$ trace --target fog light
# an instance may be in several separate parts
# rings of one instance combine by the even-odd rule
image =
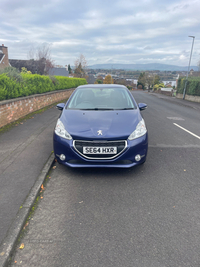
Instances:
[[[60,160],[64,161],[66,157],[64,156],[66,155],[62,154],[58,157],[60,157]]]
[[[136,162],[137,161],[140,161],[141,159],[141,157],[138,153],[135,157]]]

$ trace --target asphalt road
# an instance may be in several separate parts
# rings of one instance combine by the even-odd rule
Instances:
[[[147,93],[139,92],[133,92],[137,102],[143,102],[148,104],[148,109],[142,112],[149,130],[149,150],[146,164],[130,169],[70,169],[58,164],[52,170],[41,199],[20,242],[16,248],[12,261],[11,266],[35,266],[100,267],[118,266],[133,267],[200,267],[200,215],[199,211],[200,193],[200,111],[160,99]],[[20,243],[24,243],[24,249],[19,249]]]

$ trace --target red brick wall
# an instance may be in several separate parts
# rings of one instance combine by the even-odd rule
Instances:
[[[9,100],[4,101],[0,101],[0,128],[11,122],[15,121],[20,118],[34,111],[36,111],[47,106],[57,102],[62,101],[61,102],[66,99],[70,96],[74,89],[65,89],[67,90],[56,91],[25,97]]]

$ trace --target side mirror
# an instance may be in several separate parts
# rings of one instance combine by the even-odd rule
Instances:
[[[64,106],[65,108],[65,103],[59,103],[59,105],[58,103],[56,107],[58,108],[56,109],[63,110]]]
[[[147,108],[147,104],[143,103],[138,103],[138,106],[140,110],[145,110]]]

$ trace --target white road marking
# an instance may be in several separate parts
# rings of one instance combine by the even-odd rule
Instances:
[[[173,123],[174,125],[178,127],[192,135],[197,138],[200,139],[200,136],[197,135],[184,128],[179,125],[175,123]]]

